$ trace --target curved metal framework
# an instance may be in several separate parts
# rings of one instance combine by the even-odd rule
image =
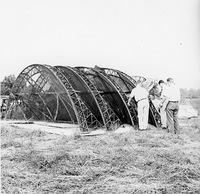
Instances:
[[[137,113],[137,106],[134,100],[131,101],[131,106],[127,106],[128,96],[133,88],[135,87],[137,79],[134,78],[118,70],[106,68],[71,67],[65,66],[57,66],[53,67],[48,65],[33,64],[24,69],[17,78],[13,86],[9,101],[9,107],[6,118],[9,119],[19,119],[20,114],[22,119],[43,120],[58,122],[66,122],[78,124],[82,132],[88,132],[92,129],[102,127],[108,130],[113,130],[119,127],[121,124],[126,123],[134,126],[138,126]],[[160,116],[150,99],[150,123],[156,126],[160,126]],[[140,77],[138,78],[144,81],[145,78]]]

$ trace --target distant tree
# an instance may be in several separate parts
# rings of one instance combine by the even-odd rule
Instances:
[[[11,91],[13,85],[16,79],[15,75],[8,75],[10,76],[5,76],[2,82],[1,83],[1,95],[9,95]]]

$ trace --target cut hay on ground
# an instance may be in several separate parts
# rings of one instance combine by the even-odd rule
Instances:
[[[14,126],[2,126],[1,131],[1,155],[2,167],[1,171],[2,175],[2,193],[31,193],[35,194],[64,193],[97,193],[101,194],[110,193],[127,193],[131,194],[154,193],[166,194],[183,193],[200,193],[200,124],[197,119],[189,120],[181,120],[181,136],[176,136],[157,129],[152,129],[142,132],[131,130],[125,133],[108,133],[97,136],[77,136],[69,137],[56,134],[52,134],[38,130],[19,129]]]

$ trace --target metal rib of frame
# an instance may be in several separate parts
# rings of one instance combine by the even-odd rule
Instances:
[[[126,117],[122,119],[118,113],[119,112],[115,112],[116,111],[112,108],[114,112],[116,113],[118,117],[121,120],[122,124],[124,120],[125,121],[129,124],[133,125],[134,127],[134,123],[125,101],[122,95],[122,93],[119,92],[119,86],[114,83],[108,76],[92,68],[86,67],[75,67],[77,68],[82,71],[82,72],[88,76],[92,75],[99,76],[104,82],[105,83],[109,84],[114,90],[115,91],[102,91],[101,95],[105,98],[106,101],[109,100],[104,97],[104,94],[109,94],[114,95],[121,101],[118,101],[118,105],[117,109],[119,110],[120,109],[119,107],[121,106],[123,113],[124,116],[123,117],[125,116]],[[95,83],[97,86],[98,89],[98,83]],[[124,96],[125,94],[123,92]],[[109,104],[109,101],[108,102]]]
[[[68,103],[66,108],[66,104],[62,101],[65,101],[61,98],[60,98],[59,93],[67,93],[66,89],[56,76],[54,72],[50,70],[50,66],[44,65],[35,64],[29,66],[21,72],[16,81],[13,87],[12,92],[13,94],[21,96],[21,99],[24,99],[29,102],[34,104],[35,103],[35,99],[32,95],[28,95],[28,99],[26,96],[23,96],[24,94],[20,92],[23,88],[25,85],[23,84],[27,82],[31,85],[34,90],[36,89],[39,90],[35,93],[40,98],[49,115],[45,115],[48,119],[49,116],[49,120],[56,120],[56,119],[58,112],[58,104],[57,105],[57,109],[54,117],[52,116],[50,111],[49,110],[47,105],[41,95],[44,94],[50,94],[45,92],[43,89],[44,85],[48,82],[51,83],[56,83],[57,86],[61,87],[62,92],[56,87],[53,88],[57,90],[54,92],[49,92],[54,94],[56,94],[56,101],[57,103],[61,100],[69,117],[73,124],[74,123],[76,122],[76,118],[72,115],[72,111],[74,112],[72,107],[73,106]],[[40,74],[36,81],[31,78],[36,74]],[[36,103],[31,109],[30,107],[30,111],[35,112],[37,111],[32,111],[32,108],[37,108],[37,107]],[[44,115],[44,114],[38,107],[38,111]],[[29,107],[28,103],[23,102],[28,106],[26,107]],[[49,76],[53,76],[50,80]],[[67,109],[71,108],[71,111]],[[74,113],[73,113],[74,116],[76,114]],[[50,86],[52,87],[53,84]],[[26,93],[29,94],[31,93]]]
[[[123,78],[121,79],[126,79],[129,83],[130,84],[131,84],[134,89],[136,85],[136,81],[130,76],[118,70],[105,68],[101,68],[101,70],[105,72],[108,75],[113,76],[117,76],[117,74]],[[156,109],[150,98],[149,97],[150,113],[150,117],[151,121],[154,126],[159,127],[161,126],[161,120],[160,115]],[[130,102],[132,103],[129,109],[133,109],[129,111],[131,112],[134,111],[136,115],[137,113],[137,109],[135,100],[134,99]],[[141,81],[145,81],[146,79],[138,76],[139,80]],[[134,122],[138,123],[137,118],[138,117],[134,117]]]
[[[59,66],[54,66],[56,67],[51,67],[62,82],[66,88],[70,96],[77,114],[77,118],[80,128],[83,132],[88,132],[90,128],[95,126],[98,127],[102,127],[102,124],[98,121],[94,115],[88,108],[79,96],[78,91],[74,90],[74,89],[71,84],[69,78],[65,76],[65,70],[63,69],[67,67]]]
[[[100,94],[101,90],[100,92],[96,87],[90,80],[86,75],[77,68],[70,68],[75,71],[75,73],[79,75],[83,80],[88,87],[89,87],[90,91],[92,94],[98,106],[102,116],[103,122],[107,130],[113,130],[117,128],[121,125],[121,121],[120,120],[110,107],[109,105]]]

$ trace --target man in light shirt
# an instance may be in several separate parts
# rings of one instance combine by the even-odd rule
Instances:
[[[173,79],[172,78],[168,78],[167,81],[167,83],[169,87],[167,91],[167,96],[169,100],[169,101],[166,108],[167,120],[168,131],[177,134],[181,133],[180,132],[178,118],[179,105],[180,97],[180,90],[175,84]]]
[[[140,130],[146,130],[148,125],[149,109],[148,91],[143,87],[142,88],[142,83],[139,81],[138,80],[136,87],[132,90],[128,100],[128,106],[130,106],[130,102],[133,97],[134,97],[137,103],[138,111],[139,129]]]

